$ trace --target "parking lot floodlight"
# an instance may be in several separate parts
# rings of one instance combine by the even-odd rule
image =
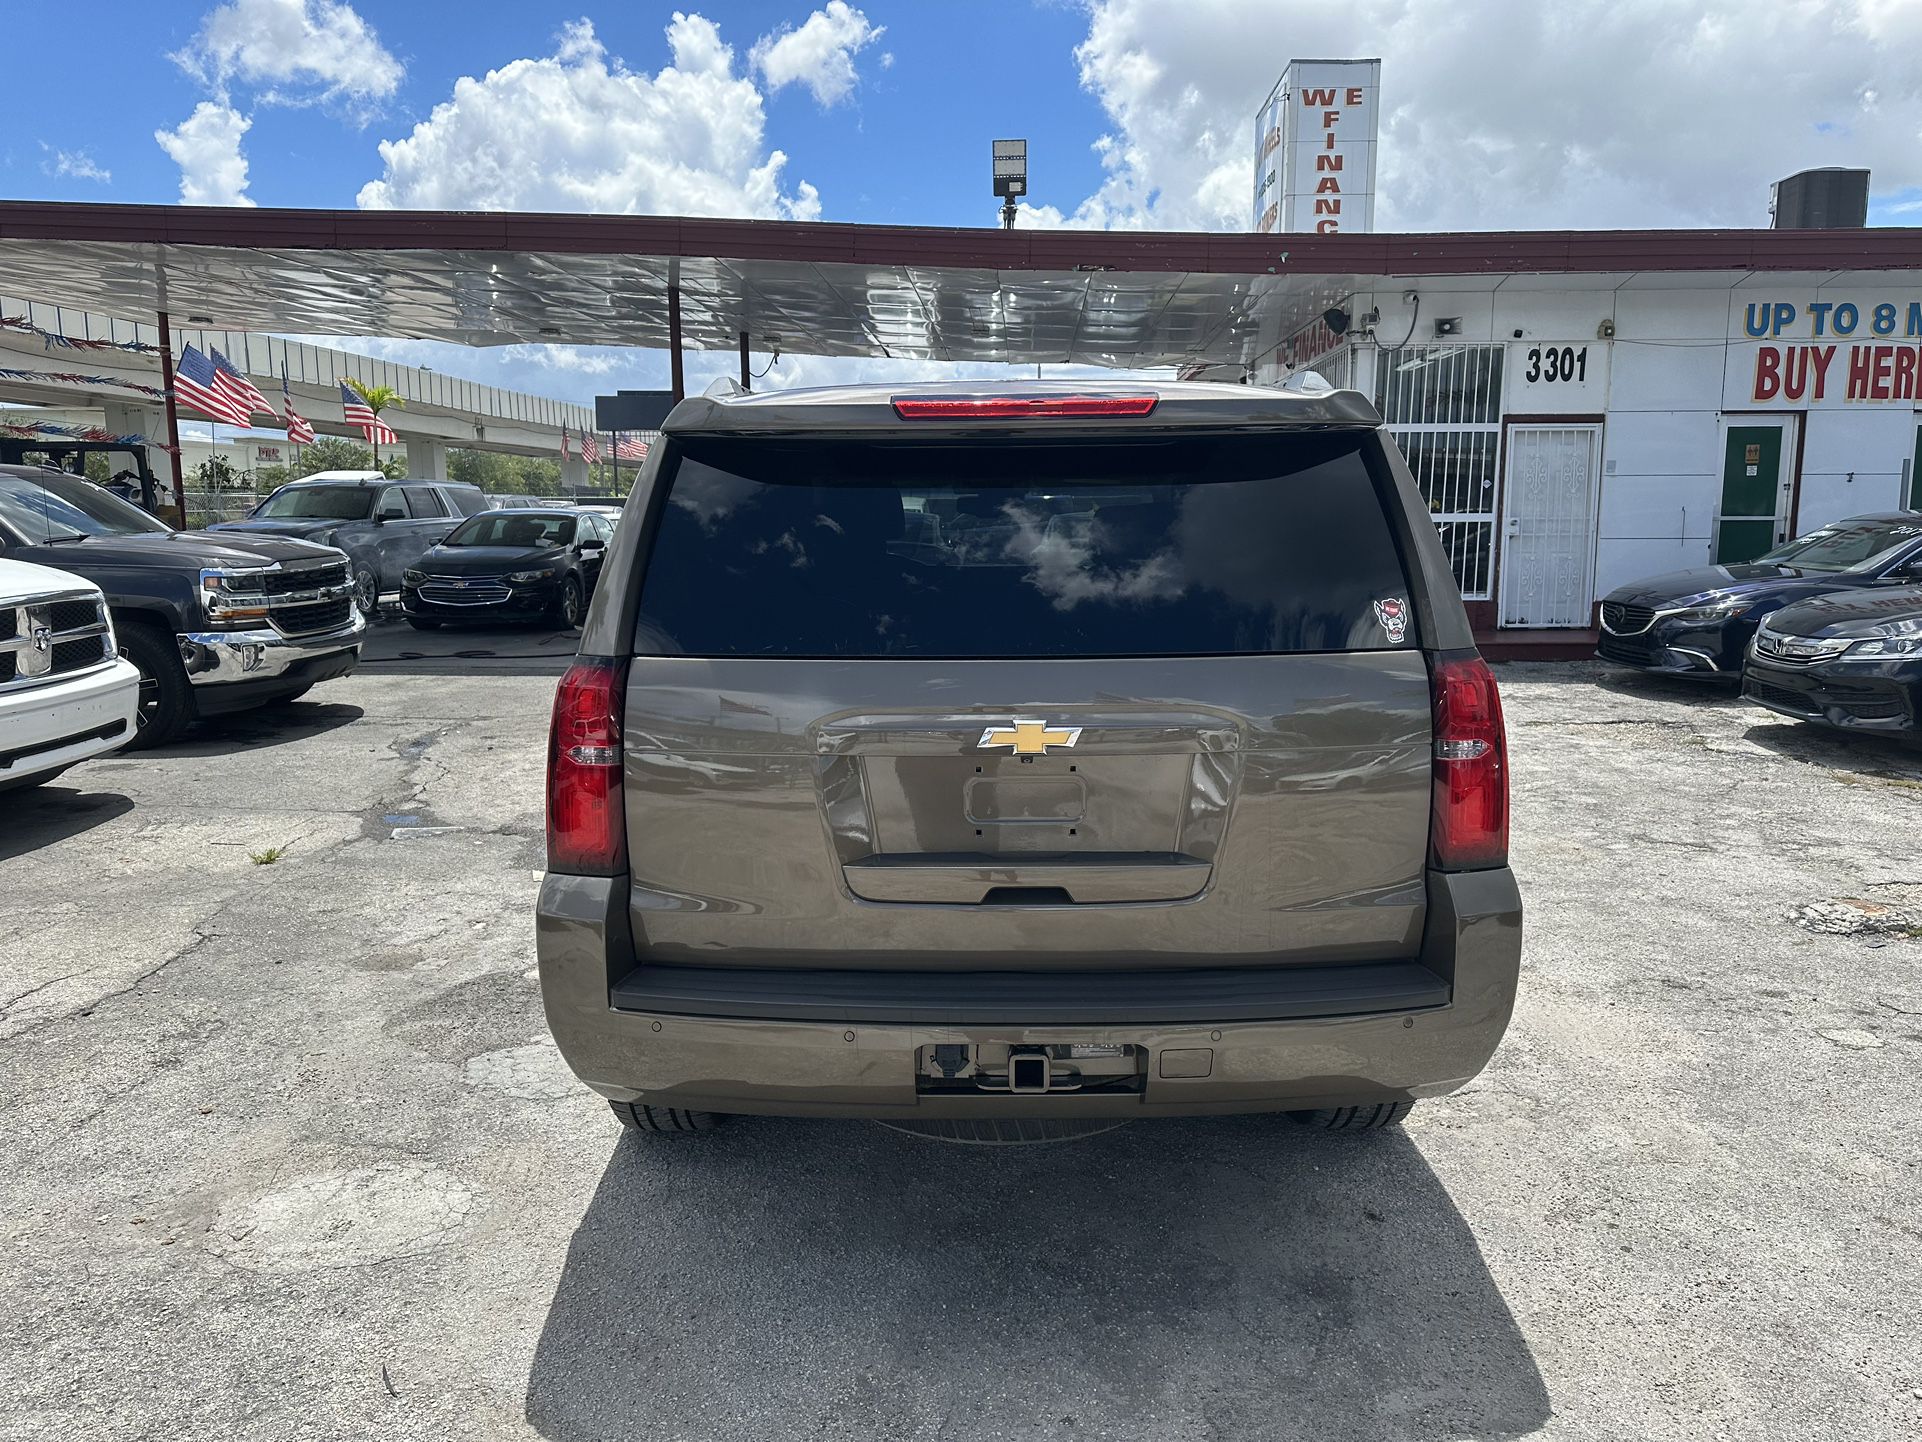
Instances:
[[[1025,139],[1012,140],[996,140],[992,142],[993,193],[1003,201],[1001,215],[1004,229],[1013,229],[1017,198],[1027,195],[1027,143]]]

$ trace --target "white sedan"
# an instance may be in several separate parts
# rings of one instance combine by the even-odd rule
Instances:
[[[138,669],[119,656],[111,620],[100,589],[87,579],[56,569],[0,558],[0,792],[47,782],[77,763],[126,744],[133,734],[139,683]]]

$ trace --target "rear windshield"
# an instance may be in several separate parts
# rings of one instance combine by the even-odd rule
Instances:
[[[1363,452],[1372,433],[1070,442],[1066,444],[681,441],[645,572],[636,637],[638,655],[957,658],[1260,654],[1381,649],[1416,645],[1404,572]]]

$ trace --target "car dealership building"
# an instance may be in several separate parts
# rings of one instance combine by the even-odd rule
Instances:
[[[1591,252],[1623,264],[1576,272],[1393,277],[1345,296],[1329,320],[1319,320],[1257,360],[1255,378],[1277,381],[1302,364],[1373,397],[1421,482],[1473,612],[1484,626],[1533,629],[1588,628],[1597,597],[1634,576],[1756,556],[1779,541],[1848,515],[1922,507],[1922,275],[1913,269],[1681,270],[1652,268],[1656,252],[1678,239],[1616,232],[1582,237]],[[1482,236],[1491,263],[1512,237]],[[1913,247],[1922,266],[1922,237],[1893,231]]]

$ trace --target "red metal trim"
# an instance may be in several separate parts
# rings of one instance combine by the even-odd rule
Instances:
[[[1008,270],[1111,269],[1130,272],[1388,276],[1725,270],[1922,270],[1922,229],[1559,231],[1413,234],[1292,234],[990,230],[645,216],[228,208],[0,200],[0,239],[243,248],[506,251],[554,254],[612,254]]]

